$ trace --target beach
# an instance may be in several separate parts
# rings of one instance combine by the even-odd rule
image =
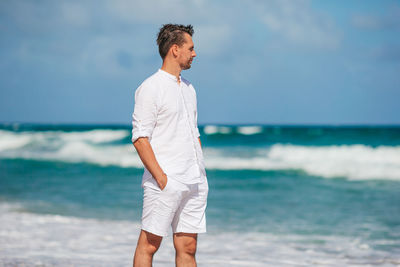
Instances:
[[[207,212],[207,233],[199,235],[197,259],[200,266],[400,266],[400,127],[387,126],[296,126],[262,125],[202,125],[200,129],[210,189]],[[130,266],[140,228],[142,193],[141,183],[142,165],[131,143],[129,126],[97,125],[57,125],[1,124],[0,132],[0,266]],[[174,266],[174,251],[170,235],[165,239],[154,260],[154,266]]]

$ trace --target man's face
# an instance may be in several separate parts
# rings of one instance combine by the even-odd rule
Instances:
[[[177,59],[182,69],[185,70],[190,68],[193,58],[197,56],[194,50],[194,44],[192,38],[189,34],[185,33],[185,43],[181,46],[179,48],[178,58]]]

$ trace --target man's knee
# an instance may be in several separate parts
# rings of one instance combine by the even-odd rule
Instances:
[[[157,251],[159,248],[161,243],[162,237],[158,236],[155,235],[145,231],[142,231],[141,235],[140,235],[138,244],[137,249],[141,250],[140,251],[150,255],[154,255]]]
[[[197,244],[195,241],[190,241],[192,242],[187,243],[184,248],[184,253],[194,256],[196,254]]]
[[[185,237],[179,237],[174,240],[174,245],[177,253],[180,254],[185,254],[193,256],[195,255],[197,247],[197,236],[187,236]]]
[[[153,244],[141,244],[143,245],[139,248],[143,251],[141,252],[145,252],[146,254],[153,255],[156,253],[159,247],[159,244],[158,246]]]

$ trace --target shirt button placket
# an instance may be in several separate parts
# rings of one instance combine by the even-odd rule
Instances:
[[[201,173],[199,160],[198,153],[198,149],[196,146],[193,128],[194,127],[190,122],[190,118],[189,111],[188,113],[186,102],[183,93],[182,82],[179,87],[181,95],[182,101],[184,108],[184,112],[186,113],[184,117],[186,117],[187,123],[188,126],[190,131],[193,147],[193,149],[196,160],[197,166],[198,164],[199,172]]]

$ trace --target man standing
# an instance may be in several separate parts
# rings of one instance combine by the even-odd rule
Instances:
[[[177,266],[196,266],[195,256],[197,243],[197,234],[206,232],[206,223],[205,212],[207,201],[208,187],[197,123],[197,106],[196,93],[191,83],[181,77],[181,71],[190,68],[193,59],[196,55],[192,38],[194,31],[191,25],[166,24],[160,29],[157,39],[160,54],[163,60],[162,67],[139,86],[135,93],[135,105],[132,124],[132,141],[145,167],[142,183],[144,193],[141,231],[135,252],[133,266],[138,267],[151,266],[154,253],[158,250],[163,237],[167,235],[172,226],[174,246],[176,251],[175,261]]]

